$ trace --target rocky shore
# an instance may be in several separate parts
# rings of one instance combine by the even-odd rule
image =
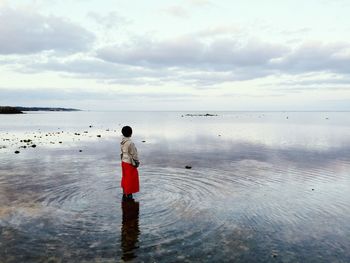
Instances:
[[[24,107],[18,106],[14,107],[8,106],[0,106],[0,114],[20,114],[24,112],[25,111],[80,111],[79,109],[67,108],[61,108],[43,107]]]
[[[22,107],[18,106],[17,109],[21,111],[80,111],[79,109],[69,108],[50,107]]]
[[[4,106],[0,106],[0,114],[22,114],[23,112],[17,108],[16,107]]]

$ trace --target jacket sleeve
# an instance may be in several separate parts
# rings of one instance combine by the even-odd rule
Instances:
[[[129,153],[131,157],[135,160],[139,161],[138,153],[136,147],[134,143],[132,143],[134,142],[130,143],[129,149]]]

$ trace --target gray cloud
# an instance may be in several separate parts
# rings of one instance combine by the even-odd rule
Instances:
[[[135,65],[152,68],[153,67],[161,67],[184,68],[209,72],[229,71],[233,73],[250,76],[254,78],[255,73],[259,73],[256,77],[279,74],[302,74],[312,72],[330,72],[342,74],[349,74],[350,62],[350,43],[332,42],[334,43],[311,42],[305,43],[295,48],[291,48],[284,44],[275,44],[254,40],[241,41],[226,37],[216,38],[210,42],[203,41],[199,35],[195,37],[185,36],[185,37],[159,41],[144,41],[143,39],[127,45],[118,45],[110,46],[97,50],[97,57],[106,61],[120,64]]]
[[[62,18],[54,16],[46,16],[26,10],[18,9],[13,9],[8,7],[4,7],[0,9],[0,54],[27,54],[39,52],[46,50],[51,50],[69,52],[79,51],[87,49],[94,40],[94,35],[82,27]]]
[[[256,40],[247,41],[246,43],[242,43],[236,40],[230,39],[220,39],[208,44],[194,38],[188,37],[184,37],[165,41],[150,41],[148,42],[140,41],[127,46],[116,45],[103,48],[97,51],[97,56],[102,59],[108,61],[121,64],[125,64],[147,66],[160,66],[177,67],[210,68],[223,69],[239,67],[263,65],[267,65],[272,59],[281,57],[287,49],[284,46],[261,42]]]
[[[324,71],[348,74],[350,73],[350,43],[342,43],[338,42],[325,44],[325,43],[318,42],[310,43],[310,42],[302,45],[293,50],[280,59],[271,63],[272,67],[284,72],[292,74],[311,72],[317,72]]]
[[[86,87],[74,88],[75,89],[53,88],[12,88],[0,87],[1,97],[0,102],[4,104],[16,101],[31,101],[34,99],[38,101],[44,101],[42,102],[53,100],[59,101],[70,100],[82,101],[87,100],[121,100],[123,101],[137,98],[141,99],[143,98],[149,100],[162,100],[166,99],[177,100],[179,99],[184,100],[194,97],[190,94],[170,92],[163,92],[159,91],[155,92],[127,92],[119,90],[97,90],[93,91]]]
[[[290,75],[303,75],[307,73],[316,73],[325,72],[338,74],[340,78],[349,75],[350,61],[350,43],[342,42],[325,43],[319,42],[308,42],[295,47],[285,44],[279,44],[267,42],[256,39],[244,39],[240,27],[214,27],[175,38],[159,40],[148,38],[134,38],[128,42],[123,42],[93,50],[79,56],[71,56],[56,58],[52,55],[41,55],[34,59],[22,57],[17,58],[16,64],[21,72],[34,73],[45,71],[53,71],[60,72],[70,77],[91,78],[113,84],[148,85],[158,85],[171,82],[198,87],[206,87],[227,82],[250,80],[267,76]],[[34,30],[43,27],[43,31],[37,30],[33,33],[21,35],[19,29],[12,42],[22,44],[11,46],[0,42],[0,54],[10,50],[24,53],[52,49],[61,49],[65,50],[82,48],[81,38],[74,39],[62,44],[67,36],[76,30],[85,30],[73,27],[66,30],[68,35],[55,36],[53,40],[45,42],[50,34],[51,23],[56,25],[61,19],[53,17],[45,17],[7,9],[8,13],[20,14],[27,18],[27,24],[33,19]],[[117,14],[111,13],[106,16],[101,16],[95,13],[89,13],[92,18],[106,23],[106,27],[115,25],[119,18]],[[316,81],[293,83],[289,85],[319,86],[325,84],[321,78]],[[26,41],[34,36],[36,37],[33,43],[38,45],[29,45]],[[64,20],[65,25],[61,29],[72,25]],[[4,30],[5,26],[0,25],[0,31]],[[6,65],[6,60],[2,59],[1,63]],[[40,39],[40,35],[45,35],[44,40]],[[10,23],[15,23],[13,17]],[[27,26],[22,31],[29,30]],[[0,34],[0,40],[5,37]],[[16,37],[23,41],[16,41]],[[18,21],[20,29],[22,24]]]
[[[173,74],[167,69],[151,69],[143,67],[128,65],[121,65],[105,61],[95,58],[80,58],[63,59],[59,58],[51,58],[44,62],[31,62],[19,70],[24,73],[38,73],[44,71],[54,71],[62,73],[70,77],[74,77],[90,79],[104,80],[111,84],[147,85],[154,84],[154,85],[159,84],[161,80],[168,77]]]
[[[232,71],[199,70],[167,67],[146,67],[135,65],[127,65],[110,62],[95,58],[79,58],[75,57],[70,59],[54,58],[50,58],[44,62],[30,62],[19,70],[23,73],[31,74],[32,73],[39,73],[45,71],[54,71],[59,72],[68,77],[78,78],[93,79],[103,81],[108,84],[148,85],[160,85],[164,83],[181,83],[188,86],[199,87],[207,87],[224,82],[248,80],[269,75],[271,72],[260,69],[249,68],[249,70],[237,68],[236,70]]]
[[[345,78],[343,78],[345,77],[341,78],[313,79],[307,79],[293,80],[280,82],[279,85],[288,86],[294,86],[292,87],[299,86],[307,87],[310,86],[316,86],[314,85],[321,86],[331,86],[335,87],[336,86],[340,89],[345,89],[342,87],[338,87],[341,86],[348,86],[346,87],[350,89],[350,77]]]
[[[198,36],[199,37],[206,37],[210,38],[218,36],[226,35],[230,35],[245,34],[245,33],[244,29],[239,26],[235,25],[226,25],[224,26],[213,26],[200,31],[194,33],[194,35]]]
[[[349,84],[348,78],[350,65],[350,43],[344,42],[333,42],[329,43],[317,42],[308,42],[291,49],[286,45],[279,45],[257,41],[240,42],[229,38],[220,38],[208,44],[190,38],[189,41],[183,40],[188,46],[184,45],[181,41],[165,42],[159,42],[148,46],[148,52],[143,53],[140,47],[130,48],[121,55],[113,51],[113,46],[96,53],[102,58],[113,62],[126,63],[130,62],[148,67],[168,67],[187,68],[193,72],[186,71],[185,80],[191,78],[202,85],[206,84],[209,85],[222,82],[253,79],[273,75],[285,74],[290,75],[298,75],[308,73],[326,72],[339,74],[340,78],[332,80],[324,80],[320,79],[298,84],[302,85]]]

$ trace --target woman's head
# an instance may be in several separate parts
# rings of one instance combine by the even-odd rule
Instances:
[[[132,133],[132,128],[129,126],[124,126],[121,131],[124,137],[131,137]]]

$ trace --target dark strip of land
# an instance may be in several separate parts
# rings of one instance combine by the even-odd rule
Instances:
[[[22,114],[23,112],[15,107],[4,106],[0,106],[0,114]]]
[[[18,106],[14,107],[8,106],[0,106],[0,114],[20,114],[24,112],[25,111],[80,111],[79,109],[67,108],[61,108],[43,107],[24,107]]]
[[[69,108],[50,107],[25,107],[18,106],[14,107],[21,111],[80,111],[79,109]]]

